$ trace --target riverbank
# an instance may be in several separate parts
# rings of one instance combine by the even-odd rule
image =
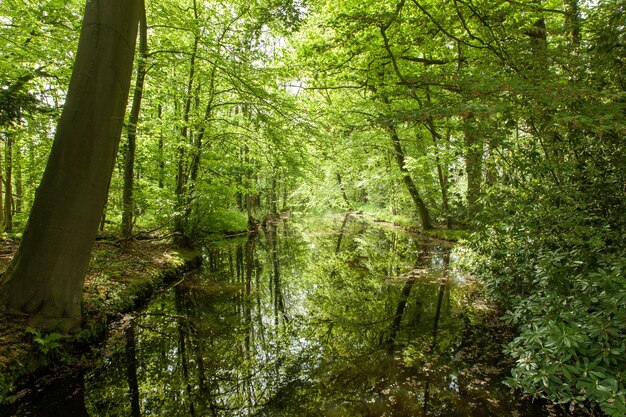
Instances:
[[[157,291],[174,283],[186,272],[199,267],[202,258],[198,252],[176,248],[166,240],[140,240],[124,247],[113,240],[100,240],[95,244],[85,282],[83,296],[83,324],[80,332],[70,336],[54,332],[46,332],[31,328],[26,322],[0,314],[0,404],[13,401],[10,395],[22,379],[37,372],[73,361],[89,350],[90,345],[101,339],[105,335],[108,324],[121,318],[124,313],[131,311],[148,300]],[[5,269],[18,246],[17,240],[0,240],[0,271]]]

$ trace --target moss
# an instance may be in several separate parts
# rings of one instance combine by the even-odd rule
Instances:
[[[173,282],[187,271],[197,268],[202,260],[198,251],[174,248],[165,243],[146,241],[138,241],[125,249],[105,240],[96,242],[84,286],[83,297],[83,320],[81,332],[67,337],[63,337],[59,346],[47,342],[60,340],[53,331],[41,332],[28,332],[29,326],[26,320],[0,315],[0,404],[11,402],[10,394],[14,389],[19,379],[42,369],[70,361],[76,352],[86,348],[104,335],[107,324],[148,301],[155,291]],[[0,257],[0,268],[5,269],[17,246],[16,242],[4,240]]]

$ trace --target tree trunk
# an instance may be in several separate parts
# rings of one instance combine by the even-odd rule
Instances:
[[[180,142],[178,146],[178,164],[176,175],[176,210],[177,214],[174,220],[174,231],[178,233],[177,241],[178,245],[187,246],[190,244],[188,234],[186,228],[186,220],[183,215],[185,203],[185,196],[189,179],[187,155],[187,148],[189,141],[189,121],[191,114],[191,104],[194,96],[193,89],[196,77],[196,61],[200,39],[197,33],[194,33],[193,47],[189,64],[189,75],[187,81],[185,104],[183,111],[183,125],[181,131]],[[196,23],[198,19],[198,11],[196,1],[194,0],[193,4],[195,13]]]
[[[402,175],[403,180],[406,185],[415,205],[419,215],[422,227],[425,230],[429,230],[433,228],[429,212],[408,170],[405,165],[405,157],[397,131],[394,126],[386,126],[392,141],[395,156],[398,167]]]
[[[467,179],[467,199],[469,212],[472,218],[479,211],[478,202],[481,194],[482,180],[482,174],[483,144],[478,136],[478,132],[467,117],[463,125],[463,130],[465,141],[465,163]]]
[[[140,0],[89,0],[86,5],[76,60],[66,100],[46,168],[34,202],[21,245],[1,280],[0,295],[8,313],[30,314],[37,325],[55,325],[67,330],[74,329],[79,325],[81,316],[81,300],[84,278],[103,209],[118,147],[129,90],[140,9]]]
[[[257,230],[259,222],[255,218],[255,200],[252,192],[253,182],[253,174],[252,163],[249,154],[249,149],[246,143],[244,146],[243,153],[244,175],[245,202],[245,206],[248,219],[248,229],[251,231]]]
[[[287,183],[288,182],[284,181],[283,188],[283,194],[282,207],[281,209],[283,212],[286,211],[287,207],[288,193]]]
[[[158,175],[158,185],[160,189],[164,188],[165,169],[164,150],[164,139],[162,123],[162,106],[163,105],[159,104],[157,110],[157,117],[159,121],[160,129],[159,129],[158,152],[158,168],[159,166]]]
[[[442,199],[442,210],[446,219],[446,226],[448,229],[452,228],[452,218],[450,213],[448,193],[449,184],[448,173],[448,168],[442,165],[438,148],[438,145],[442,138],[440,134],[439,134],[433,121],[431,119],[427,125],[428,129],[430,132],[434,147],[433,150],[435,157],[436,166]],[[450,133],[449,130],[446,136],[449,142]],[[429,104],[430,102],[430,96],[429,98]]]
[[[35,144],[31,141],[27,141],[28,153],[28,164],[27,175],[26,179],[28,188],[31,189],[35,189],[37,184],[36,185],[35,172],[36,172],[35,165]]]
[[[530,69],[533,70],[538,71],[538,75],[544,75],[548,68],[548,62],[546,54],[548,48],[546,27],[545,20],[542,18],[536,21],[531,28],[526,31],[526,35],[530,37],[532,54],[532,59]]]
[[[566,29],[570,36],[569,44],[571,52],[576,53],[580,45],[582,37],[581,32],[581,17],[580,8],[577,0],[566,0],[565,2],[566,20],[566,24],[565,22]]]
[[[126,341],[125,349],[126,359],[126,371],[129,388],[131,404],[131,415],[134,417],[141,417],[140,396],[137,372],[136,336],[135,333],[135,323],[131,322],[129,326],[125,329]]]
[[[136,147],[137,125],[141,108],[141,104],[146,73],[146,61],[148,49],[147,40],[147,28],[145,6],[144,1],[140,0],[142,9],[141,11],[139,28],[140,36],[140,44],[139,46],[140,58],[137,65],[137,74],[132,106],[128,124],[128,142],[125,156],[124,175],[122,226],[122,234],[125,239],[129,239],[132,234],[134,215],[134,197],[133,193],[134,183],[134,171]]]
[[[270,195],[270,213],[273,215],[277,216],[278,212],[278,203],[277,180],[276,176],[279,174],[275,173],[272,176]]]
[[[0,224],[4,224],[4,211],[3,206],[4,208],[3,201],[3,193],[4,175],[2,167],[2,159],[0,156]],[[7,140],[8,142],[8,137]]]
[[[353,210],[353,206],[348,198],[342,178],[341,174],[338,172],[336,172],[336,177],[340,191],[341,191],[343,199],[346,204],[347,209],[349,210]]]
[[[23,209],[23,178],[22,161],[22,157],[21,152],[19,146],[15,148],[14,157],[15,179],[15,213],[21,213]]]
[[[193,88],[195,80],[197,49],[198,51],[199,39],[197,33],[194,37],[194,42],[190,60],[190,64],[183,117],[183,124],[178,151],[177,173],[176,180],[176,212],[174,228],[177,234],[177,244],[184,246],[190,246],[188,232],[186,229],[186,220],[183,215],[186,201],[185,196],[189,179],[188,174],[187,148],[190,134],[189,124],[193,94]],[[194,10],[196,4],[194,0]]]
[[[13,225],[13,199],[12,176],[12,170],[13,166],[12,157],[14,139],[12,134],[10,133],[6,136],[5,159],[5,173],[4,180],[5,192],[4,205],[3,209],[4,213],[3,230],[11,233]]]
[[[205,109],[204,122],[198,132],[194,137],[190,164],[189,169],[189,181],[186,188],[185,209],[185,219],[188,221],[192,212],[192,208],[195,197],[195,188],[200,170],[202,154],[204,143],[204,137],[212,114],[214,99],[216,66],[213,66],[210,80],[209,91],[210,96]],[[196,91],[196,99],[199,101],[200,90]],[[187,230],[188,233],[193,231]]]
[[[411,177],[409,172],[405,165],[405,156],[396,127],[392,125],[384,125],[383,127],[390,135],[394,151],[394,155],[399,169],[402,175],[403,180],[408,189],[409,192],[418,212],[423,230],[429,230],[433,228],[428,209],[417,188]],[[385,95],[381,95],[381,100],[389,110],[390,108],[390,100]],[[399,77],[401,72],[397,71]],[[384,30],[382,32],[385,39]]]

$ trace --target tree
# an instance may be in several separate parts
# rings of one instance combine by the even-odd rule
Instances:
[[[141,103],[143,94],[144,84],[147,72],[146,63],[148,51],[147,26],[145,6],[142,0],[139,31],[140,41],[139,48],[140,58],[137,65],[136,83],[134,88],[133,99],[128,125],[127,147],[125,155],[124,166],[124,178],[122,224],[121,223],[122,234],[125,239],[129,239],[132,233],[134,217],[134,203],[133,199],[134,177],[134,171],[136,148],[137,126],[141,109]]]
[[[34,322],[44,325],[56,324],[66,329],[74,329],[79,325],[81,316],[81,299],[84,277],[107,194],[119,142],[130,83],[139,16],[141,5],[140,0],[87,1],[75,64],[65,104],[43,178],[37,193],[21,245],[0,282],[0,300],[9,313],[28,314]]]

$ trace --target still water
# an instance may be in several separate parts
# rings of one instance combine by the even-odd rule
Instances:
[[[143,311],[137,312],[116,326],[95,363],[49,384],[40,394],[40,401],[22,405],[17,415],[48,415],[59,407],[59,415],[124,416],[478,416],[545,416],[554,414],[541,406],[517,399],[501,382],[506,373],[501,361],[499,339],[502,329],[468,294],[468,283],[449,266],[454,250],[440,242],[428,241],[386,225],[378,225],[355,215],[319,221],[280,222],[253,236],[206,245],[204,267],[152,301]]]

